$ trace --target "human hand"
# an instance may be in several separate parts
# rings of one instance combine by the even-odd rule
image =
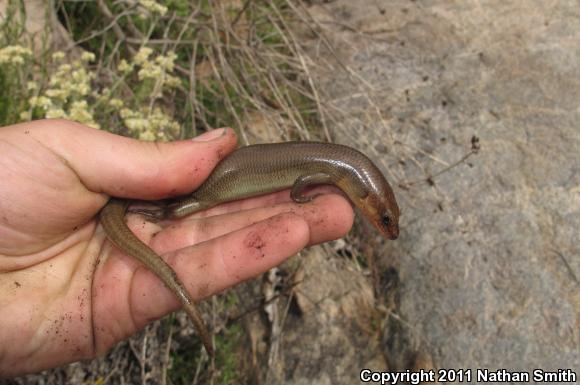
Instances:
[[[0,377],[28,373],[103,354],[117,342],[135,333],[151,321],[179,308],[179,302],[156,276],[131,257],[123,254],[109,244],[95,216],[111,196],[139,199],[158,199],[190,192],[202,183],[220,159],[236,147],[236,139],[233,130],[214,130],[195,139],[169,143],[139,142],[63,120],[45,120],[0,128],[0,326]],[[291,203],[288,191],[225,204],[165,225],[146,222],[139,215],[128,215],[128,226],[171,265],[195,299],[205,298],[259,274],[280,263],[306,246],[327,241],[344,235],[352,225],[353,212],[348,202],[339,195],[323,195],[306,204]],[[255,247],[256,238],[260,240],[260,248]]]

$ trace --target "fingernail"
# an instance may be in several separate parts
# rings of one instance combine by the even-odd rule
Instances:
[[[228,129],[226,128],[219,128],[221,129],[216,129],[207,132],[192,139],[194,141],[210,141],[218,138],[222,136],[226,133]]]

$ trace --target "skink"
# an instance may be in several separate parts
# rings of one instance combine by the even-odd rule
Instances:
[[[240,148],[222,160],[207,179],[196,191],[164,207],[156,209],[138,211],[157,218],[180,218],[192,213],[226,202],[291,188],[291,198],[298,203],[307,202],[313,198],[303,194],[305,188],[312,185],[325,184],[334,185],[341,189],[380,233],[390,239],[397,239],[399,232],[399,209],[391,187],[375,164],[361,152],[346,146],[328,143],[306,142],[285,142],[281,143],[252,145]],[[124,219],[130,201],[112,198],[100,213],[101,222],[109,240],[122,251],[136,258],[153,271],[178,298],[191,319],[208,353],[213,355],[213,347],[210,335],[204,325],[202,318],[191,297],[171,267],[158,255],[134,235],[127,226]]]

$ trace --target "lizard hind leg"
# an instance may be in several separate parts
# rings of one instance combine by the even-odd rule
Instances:
[[[154,220],[171,219],[177,219],[207,208],[213,206],[193,198],[188,198],[171,203],[161,202],[163,201],[155,202],[154,206],[149,205],[145,207],[133,207],[126,210],[130,213],[140,214]]]
[[[127,213],[135,214],[139,214],[147,217],[155,221],[160,220],[167,218],[167,205],[156,201],[154,205],[147,205],[146,207],[140,206],[135,207],[131,207],[127,209]]]
[[[216,204],[209,204],[205,202],[198,200],[194,198],[190,198],[171,204],[166,207],[165,214],[165,218],[170,219],[175,219],[184,217],[188,215],[202,210],[213,206]]]
[[[297,178],[292,187],[291,193],[291,197],[295,202],[300,203],[306,203],[310,201],[315,198],[318,194],[307,196],[303,194],[304,190],[309,186],[313,185],[326,184],[331,184],[332,181],[330,175],[323,173],[317,173],[313,174],[303,175]]]

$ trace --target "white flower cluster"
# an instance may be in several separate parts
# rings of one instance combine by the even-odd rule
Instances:
[[[174,63],[177,57],[175,53],[171,51],[164,56],[160,54],[153,59],[150,58],[153,52],[152,48],[142,47],[138,52],[133,59],[134,64],[140,68],[138,72],[139,80],[153,79],[156,83],[156,88],[160,89],[165,85],[169,87],[177,87],[180,83],[180,79],[171,74],[174,69]],[[123,69],[127,70],[126,63],[125,61]]]
[[[169,9],[165,6],[160,4],[156,1],[152,0],[139,0],[139,3],[144,9],[153,14],[158,14],[162,16],[166,14],[168,10]]]
[[[83,53],[80,59],[69,63],[63,51],[52,54],[53,70],[46,85],[40,85],[30,80],[25,86],[30,96],[28,101],[31,108],[19,114],[22,120],[32,119],[32,113],[48,118],[61,118],[73,120],[96,128],[100,126],[95,119],[95,114],[104,108],[108,117],[118,116],[126,128],[136,137],[143,140],[165,140],[176,136],[181,126],[159,106],[155,102],[169,88],[180,85],[180,79],[172,74],[174,70],[177,56],[174,52],[169,52],[164,55],[157,54],[150,47],[143,47],[129,60],[122,60],[117,64],[118,74],[117,81],[108,88],[104,88],[100,91],[93,90],[92,83],[97,74],[90,71],[88,64],[96,59],[93,53]],[[118,93],[127,86],[133,88],[133,81],[141,82],[136,86],[148,90],[145,99],[126,99],[126,93]]]
[[[49,82],[48,87],[41,95],[30,97],[29,101],[30,107],[38,107],[44,110],[46,118],[63,118],[72,120],[97,128],[99,128],[93,117],[91,110],[87,101],[88,97],[97,93],[92,92],[91,82],[94,78],[94,74],[86,71],[85,65],[89,62],[95,60],[95,55],[89,52],[84,52],[79,60],[75,61],[71,64],[65,63],[60,64],[52,75]],[[52,55],[54,62],[59,62],[63,60],[65,56],[63,52],[57,52]],[[20,115],[24,120],[29,118],[28,111]],[[32,90],[37,88],[33,82],[27,86]]]
[[[10,45],[0,49],[0,64],[5,64],[20,65],[24,64],[25,60],[31,57],[32,53],[30,49],[22,46],[16,45]]]
[[[152,57],[154,50],[148,47],[141,47],[129,63],[122,59],[117,66],[119,72],[127,76],[136,69],[139,81],[154,81],[153,91],[149,96],[151,103],[162,96],[165,87],[177,87],[180,83],[179,78],[171,74],[174,69],[174,63],[177,57],[174,52],[170,52],[165,55],[159,55]],[[134,135],[143,140],[161,140],[170,138],[172,134],[178,133],[180,127],[178,123],[174,121],[158,107],[139,108],[135,110],[125,107],[122,101],[118,99],[111,99],[108,104],[121,110],[119,112],[124,124]]]
[[[174,134],[179,131],[180,125],[174,121],[159,108],[155,107],[150,111],[144,108],[139,111],[134,111],[130,109],[126,108],[121,109],[120,114],[126,127],[141,140],[150,140],[148,141],[168,139],[172,136],[169,134]]]

